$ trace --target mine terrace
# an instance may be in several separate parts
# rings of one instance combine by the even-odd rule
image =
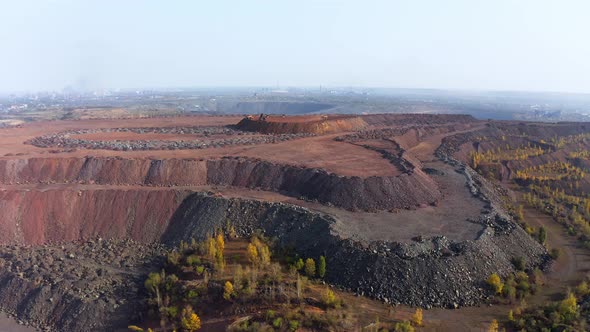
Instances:
[[[522,257],[529,268],[548,266],[548,252],[513,221],[501,202],[504,194],[473,169],[473,153],[493,148],[507,136],[514,136],[515,149],[524,134],[536,141],[585,134],[590,129],[575,123],[520,125],[516,122],[481,121],[464,115],[398,114],[285,116],[259,114],[246,116],[181,116],[128,119],[92,119],[34,122],[0,130],[0,226],[1,262],[10,266],[0,277],[14,287],[0,286],[0,308],[27,318],[32,325],[50,325],[61,330],[79,330],[84,323],[95,328],[120,328],[129,322],[99,318],[133,316],[140,304],[116,288],[140,289],[144,280],[126,279],[124,273],[141,274],[144,267],[158,263],[144,253],[159,253],[163,247],[207,238],[213,230],[231,225],[238,237],[247,238],[256,230],[277,241],[278,247],[291,248],[303,257],[325,257],[331,269],[325,280],[338,288],[387,303],[425,307],[459,308],[484,303],[491,295],[482,284],[492,272],[504,275],[514,272],[513,257]],[[88,271],[95,271],[91,260],[110,262],[103,272],[110,276],[114,289],[101,284],[95,275],[72,284],[77,274],[56,278],[56,269],[71,269],[66,260],[79,256]],[[513,160],[501,168],[483,169],[500,177],[512,177],[536,163]],[[74,320],[64,309],[74,301],[82,304]],[[93,257],[94,247],[105,247],[106,257]],[[37,249],[46,245],[49,253]],[[54,257],[42,263],[43,257]],[[66,257],[65,266],[59,257]]]

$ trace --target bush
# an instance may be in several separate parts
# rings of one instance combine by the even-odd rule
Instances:
[[[289,331],[294,332],[298,330],[299,328],[299,321],[295,320],[291,320],[290,322],[289,320]]]
[[[513,300],[516,298],[516,288],[512,285],[508,283],[506,283],[503,288],[502,291],[503,298],[504,297],[508,299]]]
[[[417,326],[422,326],[423,322],[423,312],[421,308],[417,308],[413,316],[412,317],[412,323]]]
[[[504,285],[503,284],[498,274],[494,273],[488,278],[487,282],[489,286],[490,285],[496,294],[500,294],[502,291]]]
[[[231,298],[234,294],[234,289],[233,285],[230,281],[226,281],[224,288],[223,298],[226,300],[230,300]]]
[[[270,322],[271,321],[276,317],[277,312],[275,310],[269,309],[266,313],[266,321]]]
[[[569,322],[578,317],[578,308],[577,301],[573,293],[570,292],[564,300],[560,302],[559,307],[559,312],[562,316],[565,321]]]
[[[511,261],[515,268],[516,269],[519,271],[524,271],[526,267],[526,264],[524,258],[520,257],[516,257],[511,260]]]
[[[180,253],[176,251],[171,251],[167,256],[167,261],[170,265],[174,266],[178,266],[178,265],[180,261],[181,255]]]
[[[183,310],[182,312],[181,325],[183,329],[190,332],[195,331],[201,328],[201,321],[199,317],[193,310],[191,306],[186,306]]]
[[[326,289],[322,297],[322,301],[325,306],[329,308],[336,308],[340,306],[340,302],[336,295],[330,288],[326,288]]]
[[[561,254],[561,250],[558,248],[553,248],[550,250],[550,254],[551,258],[555,260],[559,258]]]
[[[394,331],[397,332],[414,332],[415,330],[413,326],[407,321],[401,321],[403,322],[399,322],[394,325]]]
[[[315,262],[312,258],[308,258],[305,262],[305,272],[307,276],[311,278],[315,276],[316,272],[316,266]]]
[[[488,332],[498,332],[499,326],[498,321],[494,319],[491,323],[489,327],[488,328]]]
[[[541,244],[545,244],[547,237],[547,233],[545,228],[543,227],[541,227],[539,228],[538,239]]]
[[[197,255],[191,255],[186,257],[186,264],[189,266],[193,266],[201,264],[201,260],[199,256]]]
[[[584,296],[589,294],[590,290],[587,282],[586,281],[582,281],[576,288],[576,293],[580,296]]]
[[[281,328],[283,323],[283,319],[281,317],[277,317],[277,318],[273,320],[272,324],[274,328],[279,329]]]
[[[302,261],[304,260],[300,258],[296,261],[295,266],[298,271],[299,271],[303,269],[305,265],[304,261]]]

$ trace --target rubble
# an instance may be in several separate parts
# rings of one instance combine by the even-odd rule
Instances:
[[[216,127],[160,127],[138,128],[112,128],[71,130],[37,137],[25,142],[38,147],[47,148],[76,149],[82,148],[87,149],[96,149],[122,151],[153,150],[175,150],[198,149],[219,148],[237,145],[247,145],[270,144],[282,142],[304,137],[314,136],[312,134],[302,133],[295,134],[259,135],[249,132],[237,130],[224,125]],[[115,132],[130,132],[138,134],[164,134],[195,135],[196,139],[192,140],[95,140],[75,138],[71,136],[98,133],[113,133]],[[230,137],[222,138],[210,137],[217,135],[225,135]]]

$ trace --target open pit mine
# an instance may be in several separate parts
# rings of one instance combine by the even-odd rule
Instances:
[[[485,282],[492,272],[504,276],[516,272],[512,260],[519,256],[529,269],[550,265],[548,251],[515,222],[504,206],[505,193],[468,166],[469,155],[496,137],[528,135],[543,138],[588,133],[590,129],[574,123],[521,125],[515,122],[480,121],[465,115],[399,114],[286,116],[261,114],[249,116],[189,116],[135,119],[99,119],[35,122],[0,130],[0,309],[30,326],[46,330],[69,331],[117,331],[145,320],[144,283],[148,272],[162,266],[166,251],[185,242],[204,240],[217,230],[230,227],[238,238],[245,238],[256,232],[274,240],[275,250],[290,249],[301,257],[325,257],[328,268],[324,282],[344,291],[392,305],[405,305],[426,308],[457,308],[481,305],[492,295]],[[507,164],[495,171],[501,177],[511,177],[517,165]]]

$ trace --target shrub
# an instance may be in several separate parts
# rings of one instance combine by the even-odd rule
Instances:
[[[201,260],[199,256],[197,255],[191,255],[186,257],[186,264],[189,266],[194,266],[200,264],[201,264]]]
[[[587,282],[586,281],[582,281],[576,288],[576,293],[580,296],[584,296],[589,294],[590,290]]]
[[[545,228],[541,226],[539,229],[538,238],[538,239],[541,244],[545,244],[547,237],[547,233]]]
[[[316,273],[316,266],[315,262],[312,258],[308,258],[305,262],[305,272],[308,277],[314,277]]]
[[[551,258],[555,260],[559,258],[561,254],[561,250],[558,248],[553,248],[550,250],[550,254]]]
[[[256,264],[258,261],[258,252],[256,247],[253,243],[249,243],[247,247],[247,257],[249,261],[253,264]]]
[[[162,280],[161,275],[160,273],[153,272],[148,275],[148,279],[146,280],[144,284],[147,289],[151,292],[155,294],[157,294],[160,286],[162,284]]]
[[[303,260],[303,259],[300,258],[296,261],[295,266],[298,271],[299,271],[303,269],[305,264]]]
[[[577,317],[578,313],[578,308],[577,301],[573,293],[570,292],[564,300],[560,302],[559,307],[559,313],[562,315],[563,319],[567,322],[571,321]]]
[[[417,308],[413,316],[412,317],[412,323],[417,326],[422,326],[423,322],[423,312],[421,308]]]
[[[199,294],[197,290],[195,289],[191,289],[187,291],[185,297],[188,300],[190,300],[195,298],[198,297]]]
[[[516,288],[517,288],[517,293],[519,298],[523,298],[530,294],[530,284],[525,280],[520,280]]]
[[[278,317],[273,320],[272,324],[274,328],[279,329],[281,328],[283,323],[283,319],[280,317]]]
[[[322,301],[326,307],[331,308],[335,308],[339,307],[339,301],[335,294],[330,288],[326,288],[326,289],[322,297]]]
[[[186,306],[183,310],[182,312],[181,325],[184,330],[191,332],[201,329],[201,322],[199,316],[195,313],[194,312],[191,306]]]
[[[488,332],[498,332],[499,325],[497,321],[497,320],[494,319],[491,323],[488,329]]]
[[[498,294],[502,293],[502,290],[504,286],[498,274],[494,273],[488,278],[487,282],[489,286],[490,285],[496,294]]]
[[[504,297],[508,299],[513,300],[516,298],[516,289],[513,285],[506,283],[503,288],[502,291],[503,298]]]
[[[215,242],[216,250],[219,253],[223,253],[225,248],[225,243],[223,235],[220,232],[215,239],[216,243]]]
[[[298,330],[300,325],[299,321],[295,320],[291,320],[290,322],[289,320],[289,331],[294,332]]]
[[[180,253],[176,251],[171,251],[173,252],[168,253],[167,257],[167,261],[170,265],[174,266],[178,266],[178,265],[180,261],[181,255]]]
[[[394,325],[394,331],[399,332],[414,332],[415,330],[413,326],[407,321],[401,321],[403,322],[399,322]]]
[[[276,311],[274,310],[269,309],[268,311],[267,309],[266,316],[266,320],[270,322],[271,321],[276,317]]]
[[[165,307],[165,313],[171,320],[177,317],[178,313],[178,307],[174,306],[168,306],[170,307]]]
[[[515,268],[516,269],[520,271],[524,271],[526,267],[526,264],[524,258],[520,257],[516,257],[511,260],[511,261]]]
[[[224,288],[223,298],[227,300],[230,300],[234,293],[234,289],[233,285],[230,281],[226,281]]]

